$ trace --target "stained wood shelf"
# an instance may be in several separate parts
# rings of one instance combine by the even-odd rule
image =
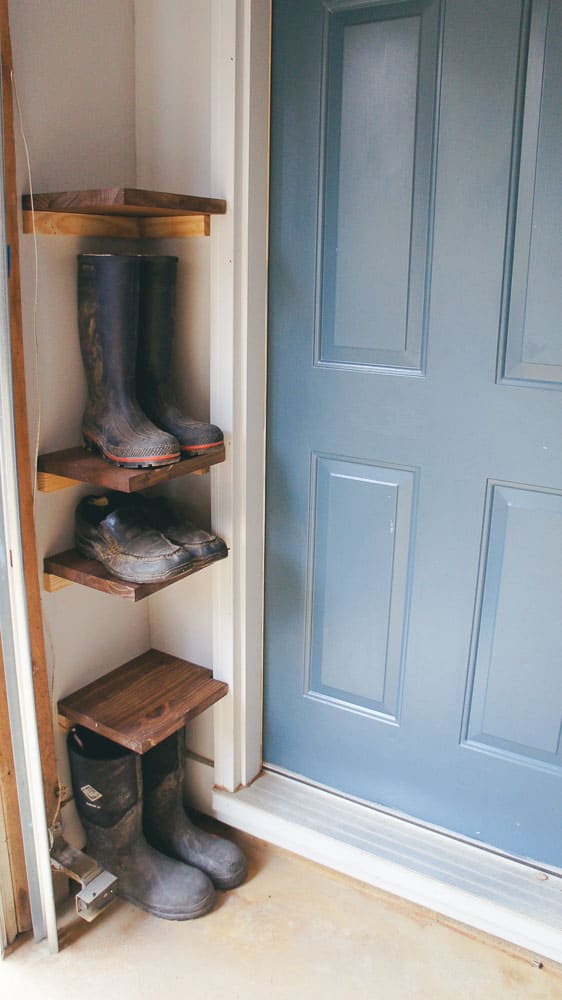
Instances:
[[[183,573],[165,582],[137,584],[126,581],[110,573],[99,561],[85,558],[76,549],[71,549],[44,559],[44,587],[47,592],[54,592],[61,587],[61,580],[80,584],[105,593],[137,602],[226,557],[226,552],[198,562]]]
[[[39,491],[52,492],[82,483],[128,493],[137,491],[190,474],[205,474],[212,465],[222,463],[225,458],[224,446],[211,455],[184,459],[174,464],[157,468],[129,469],[110,464],[99,455],[78,447],[50,453],[39,456],[37,484]]]
[[[59,723],[66,728],[79,724],[104,736],[140,754],[144,753],[221,699],[228,693],[228,684],[213,678],[211,670],[159,651],[151,649],[58,702]]]
[[[22,200],[24,233],[36,233],[40,235],[112,237],[121,238],[154,238],[204,236],[210,236],[211,215],[226,213],[226,201],[215,199],[122,187],[118,188],[43,193],[23,196]]]

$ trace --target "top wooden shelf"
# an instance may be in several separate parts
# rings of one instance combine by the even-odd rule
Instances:
[[[226,213],[226,204],[224,200],[122,187],[115,188],[35,194],[22,196],[24,234],[35,232],[40,235],[92,236],[130,238],[156,238],[210,235],[210,215]]]

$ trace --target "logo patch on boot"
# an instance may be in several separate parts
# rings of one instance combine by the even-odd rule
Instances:
[[[95,803],[104,796],[92,786],[87,784],[82,786],[80,790],[89,801],[91,803]]]

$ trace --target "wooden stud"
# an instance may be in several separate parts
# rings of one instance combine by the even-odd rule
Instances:
[[[41,758],[47,822],[51,823],[58,804],[58,782],[50,695],[43,632],[43,624],[37,559],[26,394],[21,299],[18,213],[12,83],[12,56],[9,29],[8,0],[0,0],[0,22],[4,163],[4,180],[6,195],[6,237],[11,253],[11,264],[8,282],[15,430],[18,461],[18,486],[23,557],[36,712]],[[7,731],[0,727],[0,740],[7,740]]]

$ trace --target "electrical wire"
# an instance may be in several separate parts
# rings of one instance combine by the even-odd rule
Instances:
[[[19,98],[14,70],[11,69],[11,81],[18,113],[19,129],[24,149],[31,202],[31,212],[34,249],[34,295],[33,318],[33,338],[35,354],[35,382],[37,406],[37,420],[34,452],[33,475],[33,498],[35,499],[37,488],[37,464],[39,455],[41,424],[41,399],[39,369],[39,352],[37,316],[38,308],[39,273],[38,243],[35,222],[35,215],[31,166],[31,159],[23,121],[23,114]]]
[[[18,92],[15,74],[12,68],[11,73],[12,87],[18,114],[19,131],[24,149],[31,205],[31,212],[34,253],[34,291],[33,314],[33,338],[35,357],[35,382],[37,417],[33,462],[33,478],[32,495],[35,502],[37,491],[37,469],[40,445],[41,423],[41,392],[39,372],[40,364],[38,333],[39,262],[38,245],[36,228],[30,152],[24,126],[23,114]],[[51,717],[54,717],[55,703],[55,677],[56,659],[53,638],[47,617],[43,614],[43,620],[51,654],[51,674],[50,695]],[[63,790],[59,781],[56,789],[57,803],[54,815],[49,830],[51,841],[53,836],[53,831],[57,823],[63,802]]]

